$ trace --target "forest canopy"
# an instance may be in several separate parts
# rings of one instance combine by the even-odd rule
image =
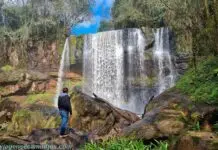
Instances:
[[[47,39],[52,38],[52,40],[58,37],[58,33],[63,32],[63,28],[70,27],[88,18],[89,16],[89,11],[88,7],[89,7],[91,1],[87,0],[29,0],[0,0],[0,28],[1,36],[8,37],[12,39],[15,38],[23,39],[28,38],[45,38]]]
[[[192,52],[194,56],[197,55],[201,56],[204,55],[218,55],[218,44],[216,38],[218,35],[218,4],[216,0],[116,0],[113,9],[113,27],[116,29],[125,28],[140,27],[144,26],[153,28],[162,27],[166,26],[171,28],[174,32],[176,36],[177,48],[177,52],[183,52],[188,53]],[[106,26],[105,24],[102,25]]]

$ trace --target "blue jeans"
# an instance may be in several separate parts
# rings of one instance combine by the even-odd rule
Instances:
[[[61,122],[60,131],[60,135],[64,135],[65,133],[65,131],[68,125],[68,112],[64,110],[60,110]]]

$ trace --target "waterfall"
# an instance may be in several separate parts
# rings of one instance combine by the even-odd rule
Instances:
[[[83,70],[83,75],[85,82],[84,81],[83,91],[91,96],[93,92],[94,93],[99,96],[106,99],[110,100],[111,103],[119,107],[121,106],[119,101],[116,99],[124,99],[123,90],[123,84],[124,80],[123,73],[124,68],[123,67],[124,51],[122,45],[122,31],[111,31],[107,33],[104,32],[93,35],[89,35],[85,36],[84,52],[83,53],[84,57]]]
[[[59,94],[60,94],[63,87],[63,82],[64,72],[69,70],[70,64],[70,60],[69,55],[70,57],[69,53],[70,49],[69,44],[69,39],[67,38],[65,42],[64,47],[61,58],[59,70],[58,75],[58,79],[56,89],[56,94],[54,100],[54,105],[57,106]]]
[[[173,86],[175,77],[174,68],[171,58],[170,51],[168,29],[164,28],[156,30],[154,34],[155,44],[152,51],[152,56],[151,61],[154,67],[147,68],[145,61],[145,53],[146,39],[140,29],[130,29],[102,32],[95,34],[86,35],[84,39],[83,64],[83,75],[84,79],[83,88],[83,92],[91,96],[95,93],[98,96],[106,100],[112,104],[122,109],[125,109],[140,114],[144,111],[144,107],[151,96],[156,96],[168,88]],[[153,69],[156,70],[156,75],[157,81],[153,87],[149,87],[146,82],[149,77],[148,72]]]
[[[176,74],[175,76],[175,70],[173,67],[172,60],[170,52],[169,35],[169,33],[168,28],[159,28],[161,29],[156,29],[158,30],[154,33],[155,35],[155,46],[153,50],[153,54],[154,60],[158,67],[158,83],[157,81],[158,89],[157,94],[159,94],[171,87],[174,86]]]

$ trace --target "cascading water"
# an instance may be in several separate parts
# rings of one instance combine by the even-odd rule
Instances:
[[[69,56],[70,56],[69,54],[70,50],[69,43],[69,39],[67,38],[65,42],[64,48],[62,54],[60,64],[58,75],[58,79],[56,89],[56,94],[54,100],[54,105],[57,106],[58,98],[59,95],[61,91],[63,86],[63,82],[64,72],[69,70],[70,64],[70,60]]]
[[[153,50],[153,54],[154,60],[158,67],[158,76],[157,74],[158,82],[157,81],[158,88],[157,95],[158,95],[167,89],[173,86],[174,86],[175,80],[176,75],[175,74],[174,66],[173,66],[170,52],[169,35],[169,33],[168,28],[159,28],[161,29],[156,29],[158,30],[154,33],[155,35],[155,46]]]
[[[111,103],[121,108],[120,102],[116,100],[124,99],[123,88],[124,79],[123,75],[124,68],[123,64],[124,54],[122,43],[122,31],[111,31],[107,33],[104,32],[93,35],[87,35],[85,38],[84,50],[83,55],[84,53],[84,58],[83,75],[85,80],[83,88],[83,91],[88,94],[91,95],[94,93],[103,98],[110,100]]]
[[[170,54],[169,41],[168,29],[162,28],[156,31],[154,35],[155,37],[155,45],[152,58],[155,65],[153,67],[157,66],[156,68],[157,72],[156,75],[157,81],[151,89],[145,81],[149,78],[147,73],[151,68],[146,67],[144,52],[145,52],[146,39],[140,29],[131,29],[103,32],[85,36],[83,56],[83,78],[84,76],[83,92],[92,96],[94,92],[98,96],[108,101],[112,104],[122,109],[126,109],[139,114],[143,113],[144,106],[148,101],[151,96],[156,96],[174,84],[174,69]],[[166,73],[168,68],[169,72],[167,75]]]

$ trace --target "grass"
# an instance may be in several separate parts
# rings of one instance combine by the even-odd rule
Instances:
[[[203,59],[202,62],[197,66],[197,70],[195,71],[193,68],[191,69],[177,82],[176,87],[178,89],[191,97],[192,100],[198,103],[199,101],[199,103],[218,104],[218,57],[212,57],[205,61]]]
[[[115,138],[113,139],[112,139],[105,141],[101,143],[88,143],[80,150],[168,150],[168,144],[167,142],[163,142],[155,141],[155,143],[152,143],[148,145],[144,145],[143,141],[141,140],[134,140],[123,138],[117,139],[119,138]]]
[[[54,95],[49,93],[45,93],[41,94],[36,94],[28,95],[26,101],[26,103],[31,104],[33,104],[39,101],[52,102],[53,98]]]

